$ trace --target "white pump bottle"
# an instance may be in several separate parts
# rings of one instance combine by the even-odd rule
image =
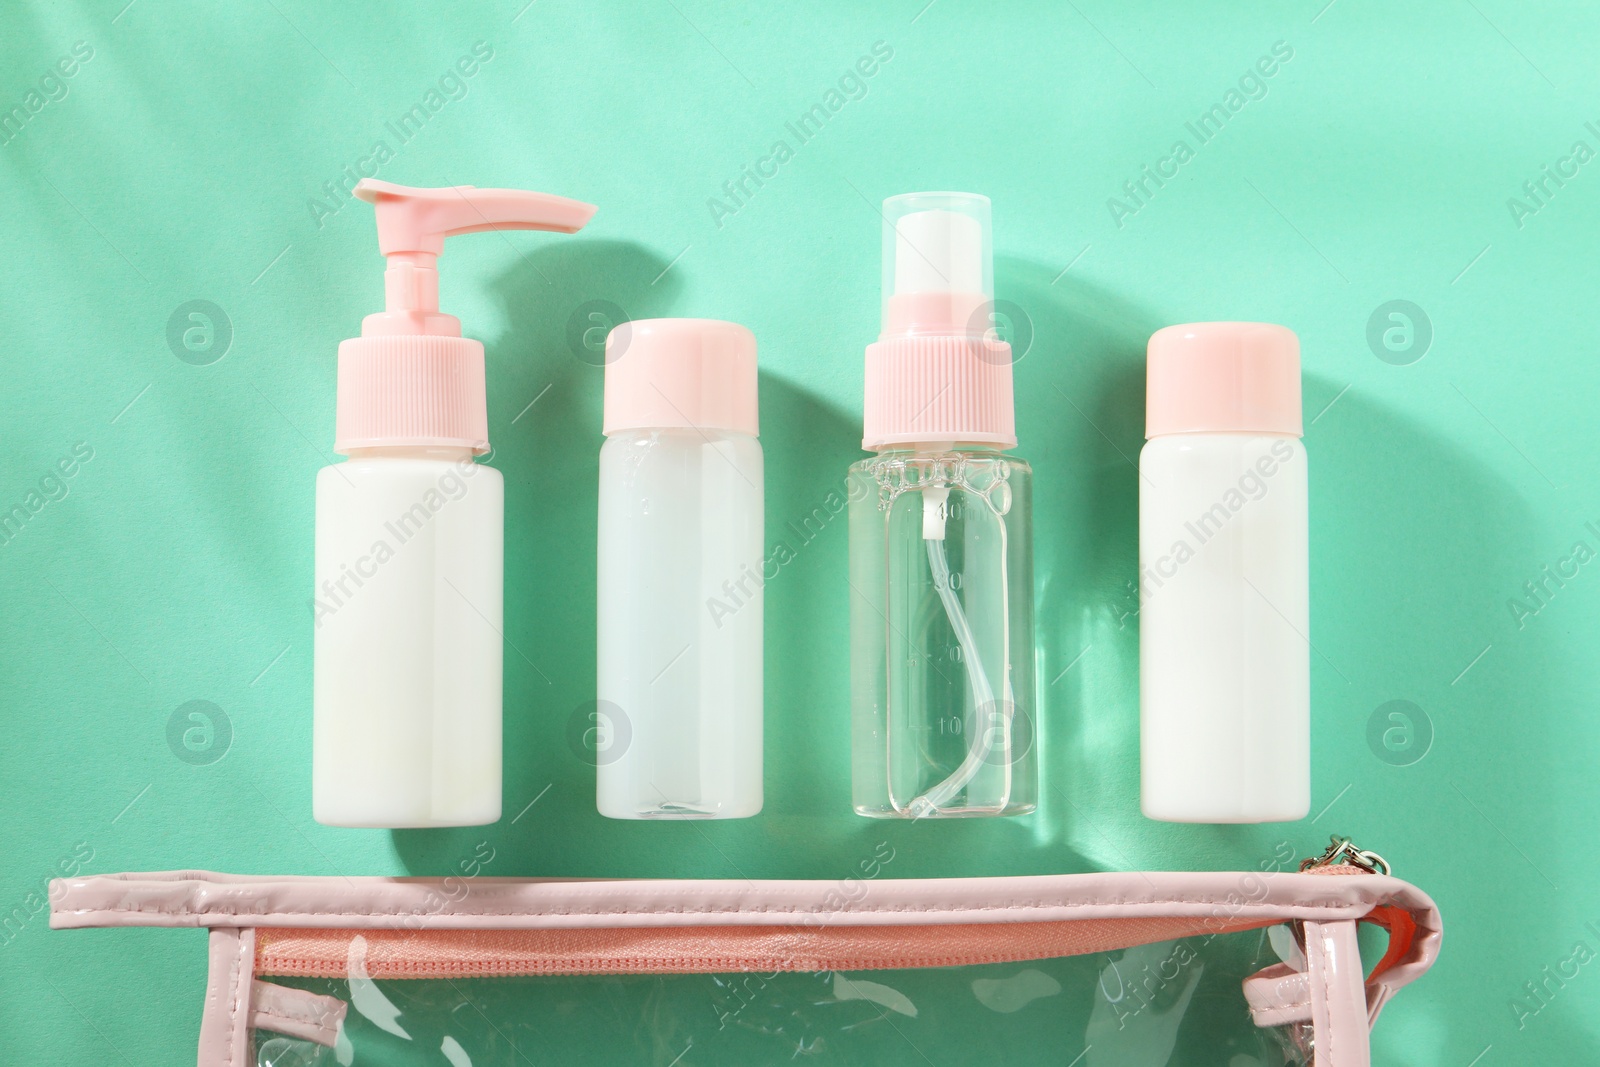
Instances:
[[[385,311],[364,317],[361,336],[340,344],[335,449],[349,460],[323,468],[317,477],[314,619],[313,807],[315,820],[328,825],[387,828],[477,825],[497,821],[501,810],[502,619],[504,494],[502,474],[473,460],[488,451],[483,345],[460,335],[459,320],[439,312],[436,261],[448,236],[497,229],[579,230],[596,210],[590,205],[544,193],[469,187],[419,189],[368,179],[358,183],[354,195],[375,205],[380,249],[387,258]]]

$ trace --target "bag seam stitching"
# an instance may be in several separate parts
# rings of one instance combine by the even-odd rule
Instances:
[[[58,914],[80,917],[123,914],[145,914],[177,917],[206,916],[234,916],[257,919],[305,916],[323,918],[397,917],[490,918],[592,916],[708,916],[775,914],[831,916],[917,914],[940,913],[956,915],[1109,907],[1130,909],[1151,906],[1183,905],[1188,906],[1218,905],[1239,909],[1236,915],[1216,918],[1246,917],[1259,909],[1276,910],[1313,908],[1326,909],[1340,914],[1375,905],[1338,900],[1243,904],[1211,898],[1163,898],[1127,901],[1045,902],[953,908],[947,905],[905,906],[850,909],[833,909],[769,906],[737,906],[713,909],[684,909],[680,908],[548,909],[488,910],[423,912],[411,909],[252,911],[223,908],[154,907],[131,905],[66,910]]]

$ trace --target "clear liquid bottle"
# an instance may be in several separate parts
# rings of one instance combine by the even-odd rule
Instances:
[[[616,819],[727,819],[753,816],[762,808],[763,689],[763,455],[758,439],[756,338],[741,325],[711,320],[659,319],[623,323],[608,338],[598,517],[597,713],[606,719],[596,755],[598,810]]]
[[[1035,808],[1037,793],[1030,467],[1004,451],[1015,445],[1011,350],[993,331],[992,260],[988,198],[961,193],[920,193],[885,201],[883,332],[867,352],[863,447],[877,454],[853,465],[849,474],[854,808],[863,816],[911,818],[1025,814]]]

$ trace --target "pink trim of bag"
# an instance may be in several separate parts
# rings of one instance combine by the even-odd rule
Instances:
[[[1006,962],[1094,953],[1180,938],[1293,923],[1304,943],[1305,971],[1277,963],[1245,980],[1245,998],[1257,1026],[1286,1026],[1292,1044],[1311,1048],[1313,1067],[1369,1067],[1368,1030],[1388,997],[1429,969],[1438,954],[1443,922],[1431,898],[1404,881],[1344,865],[1306,873],[1115,873],[1010,877],[850,881],[554,880],[241,877],[192,871],[59,879],[51,885],[52,928],[123,926],[210,927],[210,975],[200,1041],[199,1067],[239,1067],[253,1063],[253,1028],[266,1029],[332,1045],[344,1017],[341,1001],[258,980],[267,975],[346,977],[354,959],[372,979],[542,974],[861,970]],[[1356,945],[1356,925],[1364,920],[1389,930],[1389,950],[1365,977]]]

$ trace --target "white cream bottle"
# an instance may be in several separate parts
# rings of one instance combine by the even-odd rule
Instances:
[[[422,190],[364,179],[354,195],[375,204],[381,252],[387,257],[385,311],[364,318],[361,336],[340,344],[335,450],[349,459],[319,471],[316,486],[313,701],[313,804],[316,821],[337,826],[400,828],[487,824],[500,817],[504,487],[501,473],[474,460],[488,451],[483,345],[460,335],[459,321],[438,311],[437,257],[447,236],[489,229],[530,228],[574,232],[593,215],[593,206],[544,194],[465,187]]]
[[[603,432],[607,438],[600,455],[597,577],[597,807],[607,817],[633,820],[731,819],[756,815],[763,804],[763,583],[764,462],[758,434],[756,342],[746,327],[714,320],[659,319],[629,322],[613,330],[607,341]]]
[[[1170,822],[1247,823],[1298,820],[1308,814],[1310,738],[1307,457],[1301,442],[1301,389],[1298,338],[1282,325],[1221,322],[1170,326],[1152,336],[1147,350],[1147,442],[1140,457],[1140,612],[1141,800],[1145,816]]]

